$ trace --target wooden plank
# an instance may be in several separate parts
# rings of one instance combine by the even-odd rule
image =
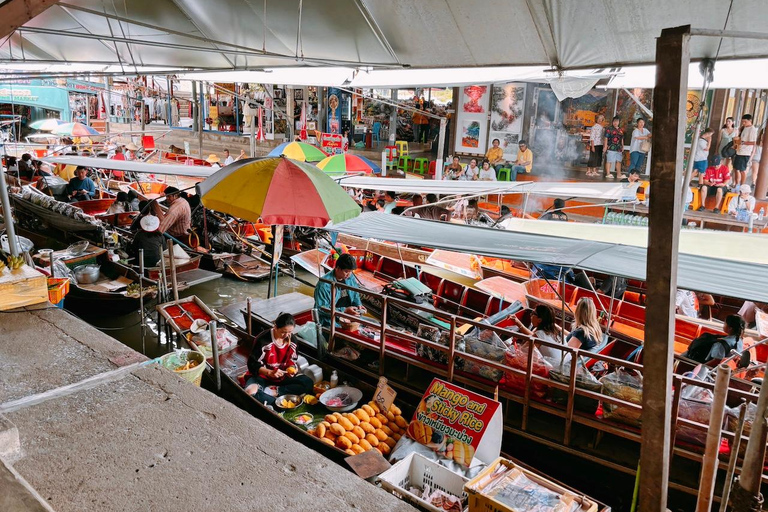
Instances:
[[[647,266],[647,294],[646,318],[651,319],[645,326],[643,394],[642,398],[643,420],[639,486],[639,512],[662,512],[666,510],[669,476],[670,448],[670,393],[672,378],[673,345],[675,328],[674,315],[678,260],[679,235],[682,218],[680,171],[683,167],[683,150],[689,61],[690,26],[663,30],[656,47],[656,84],[653,101],[654,121],[654,133],[651,157],[651,187]]]
[[[179,283],[180,289],[184,289],[184,283],[188,287],[194,286],[206,282],[221,278],[222,276],[220,273],[198,269],[177,273],[177,283]]]

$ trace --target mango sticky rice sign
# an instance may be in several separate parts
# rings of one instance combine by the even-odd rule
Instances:
[[[469,467],[474,457],[488,464],[500,455],[502,428],[501,408],[499,402],[438,379],[434,379],[421,400],[407,431],[409,437],[433,450],[440,456],[453,461],[461,465]]]

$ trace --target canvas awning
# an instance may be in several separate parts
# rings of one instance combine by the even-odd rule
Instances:
[[[435,180],[395,179],[355,176],[338,180],[342,187],[392,191],[397,193],[410,194],[465,195],[504,194],[527,193],[551,197],[595,199],[606,201],[620,200],[626,197],[635,197],[636,186],[623,183],[556,182],[532,181],[522,181],[506,182]]]
[[[611,243],[492,229],[371,212],[327,229],[331,231],[377,239],[512,260],[564,266],[640,280],[646,280],[646,249]],[[681,288],[730,297],[763,302],[768,301],[768,265],[732,261],[692,254],[681,253],[679,257],[677,285]]]
[[[105,158],[74,156],[57,156],[53,157],[45,157],[40,159],[46,163],[79,166],[101,169],[123,171],[198,178],[205,178],[213,174],[216,170],[211,167],[174,164],[159,164],[136,161],[116,160]]]

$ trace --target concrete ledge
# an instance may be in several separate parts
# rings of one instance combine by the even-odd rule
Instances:
[[[15,459],[20,456],[21,451],[18,430],[14,424],[4,416],[0,414],[0,459]]]
[[[25,480],[8,465],[4,461],[0,459],[0,509],[4,512],[53,512],[53,510],[29,485]]]

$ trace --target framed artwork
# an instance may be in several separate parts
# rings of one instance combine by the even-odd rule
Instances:
[[[303,99],[303,89],[294,89],[294,100],[298,101],[302,101]]]
[[[487,110],[489,91],[490,86],[486,85],[475,85],[471,86],[463,87],[462,102],[462,111],[466,113],[481,114],[485,114]]]
[[[490,130],[493,132],[507,132],[520,134],[522,132],[525,101],[525,84],[515,83],[507,83],[509,84],[494,85],[492,91],[490,108],[491,112],[491,125]]]
[[[463,119],[461,126],[461,144],[462,148],[478,150],[481,146],[480,142],[482,133],[484,131],[479,120],[469,119]]]
[[[491,131],[488,138],[488,145],[490,147],[494,139],[499,139],[501,148],[503,149],[504,158],[508,161],[516,159],[518,151],[518,145],[521,135],[518,133]]]
[[[488,117],[491,85],[473,85],[462,88],[456,115],[457,136],[455,143],[455,152],[481,155],[485,153],[488,130]]]

